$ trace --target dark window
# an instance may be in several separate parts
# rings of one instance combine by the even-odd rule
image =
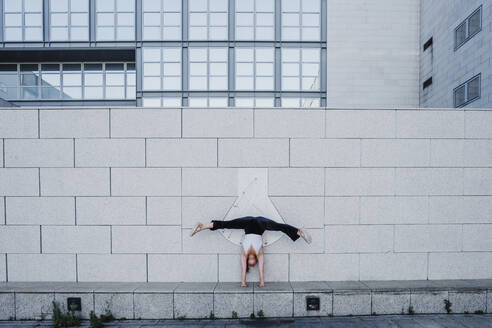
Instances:
[[[424,51],[428,48],[433,45],[433,39],[432,37],[424,44],[423,48],[423,52]]]
[[[482,12],[482,6],[481,6],[476,10],[462,22],[460,24],[455,30],[455,51],[475,35],[481,31],[482,19],[481,20]]]
[[[456,108],[462,107],[480,98],[481,74],[477,74],[479,75],[475,76],[461,85],[454,89],[454,104]]]
[[[432,77],[428,78],[425,82],[424,80],[423,86],[423,89],[425,89],[431,85],[432,85]]]

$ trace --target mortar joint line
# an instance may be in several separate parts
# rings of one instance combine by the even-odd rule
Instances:
[[[108,108],[108,130],[109,138],[113,137],[112,136],[111,131],[111,108]]]
[[[3,168],[5,168],[5,138],[3,138],[2,141],[2,160]]]
[[[7,257],[8,255],[9,254],[5,253],[5,268],[6,278],[6,282],[10,281],[8,279],[8,262]]]
[[[112,254],[112,225],[108,226],[110,227],[110,254]]]
[[[76,201],[77,197],[75,196],[74,196],[74,224],[77,225],[77,213],[76,208],[77,210],[77,205]]]
[[[4,224],[7,225],[7,213],[6,206],[7,208],[6,196],[3,196],[4,202]]]
[[[109,196],[112,196],[112,183],[111,179],[112,171],[110,166],[109,169]]]
[[[73,138],[73,166],[75,169],[75,138]]]
[[[147,167],[147,138],[144,138],[144,166]]]
[[[79,254],[75,253],[75,268],[76,278],[76,282],[78,282],[78,255]]]
[[[38,193],[40,197],[41,195],[41,185],[40,172],[40,168],[38,168]]]
[[[38,140],[40,137],[40,110],[38,107],[37,114],[38,114],[37,117],[37,123],[38,127],[37,125],[38,131]]]
[[[148,225],[148,209],[147,211],[148,203],[148,196],[145,196],[145,225]]]
[[[40,254],[44,253],[43,252],[42,243],[42,225],[39,225],[39,229],[40,245]]]

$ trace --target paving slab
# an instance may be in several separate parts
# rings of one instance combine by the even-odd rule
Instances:
[[[327,284],[329,288],[333,289],[334,293],[336,291],[358,291],[356,290],[365,291],[370,291],[370,288],[360,281],[326,281],[326,285]]]
[[[147,293],[145,294],[152,293],[173,293],[179,284],[180,283],[174,282],[147,282],[149,283],[142,284],[137,287],[134,291],[134,293]]]

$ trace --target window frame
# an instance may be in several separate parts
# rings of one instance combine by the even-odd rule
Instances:
[[[466,18],[454,29],[454,51],[456,51],[476,35],[481,31],[482,31],[482,15],[483,11],[482,9],[482,5],[481,5],[476,9]],[[469,26],[470,18],[476,14],[478,11],[479,13],[480,21],[480,25],[479,29],[472,34],[469,33]],[[464,40],[460,43],[458,45],[457,38],[457,32],[460,27],[465,26],[465,36]]]
[[[481,73],[479,73],[453,89],[453,99],[454,107],[456,108],[460,108],[464,107],[473,102],[481,98]],[[478,96],[474,98],[470,99],[468,99],[468,95],[469,91],[468,92],[469,85],[474,79],[478,79]],[[465,90],[465,99],[464,103],[460,105],[456,104],[456,91],[464,86]]]

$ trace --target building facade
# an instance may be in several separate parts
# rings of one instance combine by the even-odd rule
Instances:
[[[462,107],[481,108],[492,108],[492,64],[491,60],[492,46],[492,3],[485,1],[467,1],[423,0],[421,4],[421,28],[420,32],[421,46],[420,77],[420,107],[458,108]]]

